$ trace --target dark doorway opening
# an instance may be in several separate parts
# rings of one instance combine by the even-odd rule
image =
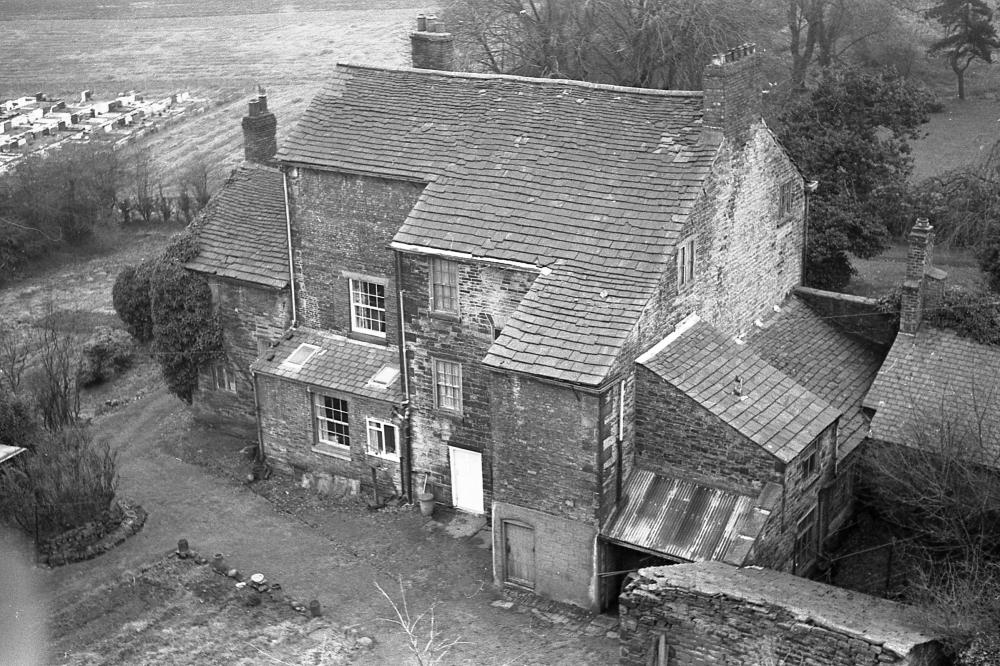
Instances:
[[[618,615],[618,598],[622,590],[630,579],[630,574],[644,567],[671,565],[681,563],[682,560],[655,553],[637,549],[604,540],[602,544],[602,565],[600,575],[601,613]]]

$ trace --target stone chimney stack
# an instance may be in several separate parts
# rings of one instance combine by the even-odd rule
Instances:
[[[242,124],[244,139],[245,158],[247,162],[269,163],[277,152],[276,133],[277,122],[275,115],[268,111],[266,94],[263,88],[258,88],[258,97],[249,102],[248,115],[242,119]]]
[[[905,278],[902,286],[900,320],[900,333],[914,335],[919,328],[923,314],[925,290],[925,276],[932,262],[934,232],[927,218],[918,218],[908,237],[909,243]]]
[[[749,128],[761,119],[762,101],[759,79],[759,60],[755,44],[744,44],[714,56],[703,72],[704,105],[703,128],[722,131],[726,139],[743,144],[749,136]]]
[[[418,15],[416,31],[410,34],[411,39],[412,67],[419,69],[427,69],[449,71],[454,71],[454,36],[450,33],[446,32],[444,24],[434,15],[428,16]]]

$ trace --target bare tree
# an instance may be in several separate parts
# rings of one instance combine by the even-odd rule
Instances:
[[[46,428],[52,431],[57,431],[78,421],[80,413],[80,400],[76,376],[79,363],[79,349],[74,336],[70,333],[61,332],[50,323],[40,329],[37,360],[38,372],[31,387],[31,391],[38,411]]]
[[[190,159],[184,171],[181,180],[181,191],[189,190],[194,194],[195,211],[200,210],[206,206],[211,198],[214,173],[206,156],[202,154],[197,154]]]
[[[30,329],[17,327],[9,324],[0,323],[0,380],[9,389],[12,394],[18,394],[20,390],[22,381],[32,348]]]
[[[499,73],[572,79],[651,88],[701,88],[701,71],[712,53],[721,52],[748,39],[752,31],[771,20],[771,1],[753,0],[736,4],[722,0],[452,0],[444,11],[444,19],[465,55],[465,66]]]
[[[786,19],[789,30],[790,73],[792,89],[805,90],[810,67],[815,63],[822,69],[832,66],[854,47],[877,35],[885,33],[893,23],[900,8],[893,5],[893,0],[787,0]]]
[[[161,223],[165,224],[169,224],[174,209],[172,203],[169,198],[164,195],[162,184],[159,186],[158,195],[156,203],[160,218]]]

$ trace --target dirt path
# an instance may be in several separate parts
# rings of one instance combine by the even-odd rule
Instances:
[[[233,480],[218,477],[202,467],[187,463],[174,456],[176,439],[190,436],[195,425],[186,407],[161,390],[115,413],[101,418],[96,424],[120,453],[121,492],[146,507],[150,516],[142,532],[102,558],[38,573],[54,605],[121,575],[172,549],[179,537],[187,538],[193,547],[209,554],[222,551],[236,568],[265,572],[269,579],[280,581],[287,592],[300,599],[319,599],[328,615],[341,625],[358,625],[361,632],[375,637],[376,646],[360,663],[403,664],[412,662],[400,631],[382,620],[393,613],[374,586],[375,580],[398,598],[397,575],[404,583],[410,608],[420,613],[435,605],[435,622],[441,637],[462,639],[443,664],[603,664],[617,659],[617,642],[603,636],[587,636],[566,617],[545,617],[524,607],[500,608],[490,605],[498,597],[490,585],[489,553],[477,539],[453,538],[440,525],[411,510],[387,513],[327,504],[297,518],[277,510],[274,505]]]

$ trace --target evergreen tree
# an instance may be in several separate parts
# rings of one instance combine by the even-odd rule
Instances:
[[[930,55],[945,55],[957,78],[959,99],[965,99],[965,88],[964,75],[973,60],[979,59],[987,63],[992,63],[992,51],[1000,46],[1000,39],[992,22],[993,11],[984,0],[942,0],[925,13],[926,18],[938,21],[944,28],[945,36],[932,44],[929,50]]]

